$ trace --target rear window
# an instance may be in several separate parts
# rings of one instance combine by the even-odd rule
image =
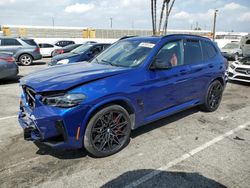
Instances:
[[[203,60],[208,60],[216,56],[217,52],[217,51],[214,46],[214,45],[209,42],[205,41],[201,41],[203,54]]]
[[[33,39],[22,39],[22,41],[23,41],[29,45],[33,46],[37,46],[37,45]]]
[[[187,64],[198,63],[202,61],[202,53],[199,40],[188,40],[184,42],[184,63]]]

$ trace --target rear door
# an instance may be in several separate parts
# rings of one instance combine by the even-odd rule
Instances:
[[[21,43],[19,43],[16,39],[8,38],[2,38],[1,41],[1,48],[0,50],[3,51],[11,52],[15,53],[16,51],[22,47]]]
[[[189,92],[190,92],[190,99],[199,99],[202,95],[208,79],[207,80],[206,74],[209,64],[209,62],[203,62],[203,56],[201,44],[200,40],[196,39],[186,39],[184,42],[184,60],[185,64],[189,66],[190,72],[189,74],[190,78],[190,83],[192,83],[192,85]],[[211,66],[213,66],[212,63]]]
[[[40,49],[40,53],[44,56],[51,56],[53,49],[54,51],[54,46],[50,44],[45,43],[43,44],[39,44],[41,45]]]
[[[205,40],[201,40],[193,39],[191,40],[186,40],[184,44],[185,56],[185,63],[189,65],[190,69],[190,73],[191,81],[193,84],[193,86],[190,92],[191,92],[193,97],[202,100],[207,89],[207,86],[209,83],[217,73],[219,69],[220,64],[221,64],[216,57],[218,53],[214,46],[212,45],[210,41]]]

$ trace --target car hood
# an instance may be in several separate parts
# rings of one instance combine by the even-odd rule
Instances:
[[[51,67],[29,75],[20,79],[20,85],[24,85],[28,86],[32,88],[37,92],[58,91],[67,90],[73,87],[101,79],[130,71],[132,68],[117,67],[109,65],[104,65],[93,63],[84,62],[86,63],[79,62],[81,63],[70,64],[66,65],[62,65]]]
[[[80,54],[75,54],[70,52],[68,53],[60,54],[55,56],[55,57],[52,58],[52,61],[59,61],[60,60],[69,58],[74,57],[79,55]]]
[[[238,50],[236,49],[221,49],[221,52],[226,53],[234,53]]]

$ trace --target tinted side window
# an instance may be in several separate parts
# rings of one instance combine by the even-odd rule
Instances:
[[[183,44],[181,40],[180,41],[176,41],[170,42],[164,45],[160,50],[156,56],[157,61],[167,66],[171,67],[181,65],[183,65],[183,52],[182,48]]]
[[[2,45],[5,46],[9,46],[22,45],[15,39],[2,39]]]
[[[184,55],[185,53],[184,58],[185,56],[184,60],[184,63],[187,64],[197,63],[202,61],[202,53],[199,40],[186,40],[184,43]]]
[[[95,55],[99,54],[102,50],[102,46],[98,45],[99,46],[94,46],[91,50],[92,54]]]
[[[217,52],[217,51],[213,45],[214,44],[212,44],[209,42],[205,41],[201,41],[203,54],[203,60],[208,60],[216,56]]]
[[[247,39],[246,44],[250,44],[250,40],[248,40]]]
[[[24,42],[32,46],[37,46],[37,45],[34,40],[30,39],[22,39]]]
[[[44,44],[43,47],[46,48],[53,48],[53,45],[49,44]]]

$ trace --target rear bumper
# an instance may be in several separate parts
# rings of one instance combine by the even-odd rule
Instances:
[[[42,55],[39,53],[32,53],[33,59],[34,60],[38,60],[42,59]]]

